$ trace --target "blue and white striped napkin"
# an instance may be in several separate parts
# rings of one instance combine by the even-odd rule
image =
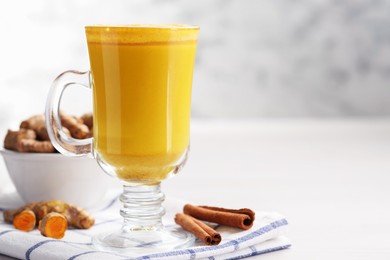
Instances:
[[[221,226],[216,228],[222,236],[222,242],[217,246],[205,246],[199,243],[190,248],[138,256],[112,253],[99,250],[93,247],[91,243],[91,237],[106,230],[120,229],[122,219],[119,214],[119,209],[121,205],[117,198],[108,201],[105,207],[90,212],[95,216],[96,222],[94,226],[88,230],[71,229],[67,231],[64,238],[60,240],[51,239],[41,236],[37,230],[26,233],[21,231],[15,230],[12,225],[5,223],[0,219],[0,254],[6,255],[21,259],[65,259],[74,260],[92,259],[96,260],[103,259],[194,259],[202,258],[215,259],[237,259],[266,253],[290,247],[290,241],[284,236],[288,222],[283,216],[277,213],[261,212],[256,212],[256,219],[252,228],[248,230],[244,231],[238,229]],[[182,212],[184,202],[171,198],[167,198],[164,204],[167,213],[163,220],[165,225],[174,225],[173,218],[174,214],[178,212]],[[0,202],[5,198],[0,198]]]

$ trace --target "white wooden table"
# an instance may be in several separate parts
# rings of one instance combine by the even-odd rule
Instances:
[[[163,190],[167,196],[179,197],[197,204],[205,204],[232,207],[249,207],[257,210],[278,211],[286,216],[290,224],[288,236],[293,243],[290,249],[259,256],[257,258],[271,260],[288,259],[390,259],[390,118],[386,119],[370,119],[336,120],[332,119],[314,120],[307,119],[289,120],[284,119],[255,121],[205,121],[193,120],[192,128],[191,151],[188,163],[179,175],[163,183]],[[5,174],[5,167],[0,164],[0,176]],[[1,177],[2,189],[6,183],[6,177]]]

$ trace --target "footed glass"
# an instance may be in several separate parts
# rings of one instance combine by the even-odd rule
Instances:
[[[86,32],[91,70],[86,72],[70,71],[62,73],[53,83],[47,99],[46,110],[46,121],[50,139],[57,150],[66,156],[93,156],[104,171],[123,183],[124,189],[120,199],[123,204],[120,214],[124,218],[122,229],[94,237],[93,242],[96,247],[117,252],[131,252],[137,254],[155,252],[190,246],[194,241],[194,237],[179,227],[164,227],[161,219],[165,212],[162,206],[165,197],[160,188],[161,181],[179,172],[187,158],[189,142],[191,91],[194,62],[199,28],[194,26],[174,24],[168,25],[89,26],[86,27]],[[66,87],[75,84],[93,89],[93,138],[80,140],[68,137],[62,129],[59,110],[61,97]]]

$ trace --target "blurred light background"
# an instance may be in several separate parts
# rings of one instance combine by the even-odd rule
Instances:
[[[111,0],[107,1],[87,0],[15,0],[2,2],[0,10],[0,112],[0,126],[2,131],[32,114],[43,112],[47,93],[53,79],[63,71],[69,69],[88,70],[89,65],[84,30],[84,25],[95,24],[165,23],[183,23],[196,24],[201,27],[193,89],[193,118],[327,117],[367,116],[374,117],[390,115],[390,0],[199,0],[195,1],[163,0]],[[81,92],[80,88],[74,88],[65,96],[64,106],[67,111],[80,114],[92,108],[88,91]]]

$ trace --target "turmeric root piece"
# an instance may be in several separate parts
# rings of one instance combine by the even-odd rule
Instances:
[[[20,152],[31,152],[50,153],[55,151],[53,146],[50,141],[36,141],[36,135],[34,131],[29,129],[20,129],[19,131],[15,131],[9,130],[8,131],[4,140],[4,147],[7,149]]]
[[[81,118],[84,124],[91,130],[93,127],[93,114],[91,113],[86,113],[82,115]]]
[[[35,206],[35,208],[39,208],[39,214],[43,214],[46,212],[57,212],[63,214],[67,219],[70,226],[81,229],[88,229],[93,225],[95,221],[93,217],[89,214],[82,208],[62,201],[56,200],[51,201],[43,202],[43,205]]]
[[[42,235],[48,237],[52,238],[59,239],[63,238],[68,227],[67,220],[62,214],[56,212],[52,212],[48,214],[47,214],[39,223],[38,229]]]
[[[3,217],[5,222],[9,223],[13,223],[13,221],[15,217],[20,211],[16,210],[5,210],[3,213]]]
[[[65,128],[67,127],[62,127],[63,132],[68,136],[71,136],[71,134],[69,130],[70,129]]]
[[[44,141],[50,141],[50,140],[46,126],[46,121],[44,115],[35,115],[21,122],[20,127],[20,129],[29,129],[35,131],[37,138],[37,140]],[[69,136],[71,136],[71,134],[69,130],[65,127],[63,127],[63,131]]]
[[[12,209],[3,211],[3,218],[5,222],[9,223],[13,223],[13,221],[16,215],[17,215],[23,211],[28,209],[32,210],[32,205],[36,203],[29,203],[25,205],[24,206],[17,209]]]
[[[86,137],[87,138],[93,137],[93,129],[92,127]]]
[[[31,140],[23,139],[25,140],[21,140],[20,145],[24,151],[22,152],[27,152],[46,153],[51,153],[55,151],[55,149],[50,141],[43,141]]]
[[[89,132],[89,127],[84,124],[83,124],[82,120],[79,120],[75,117],[70,115],[63,112],[60,113],[61,120],[61,124],[65,127],[70,131],[72,137],[79,139],[81,139],[86,138]]]
[[[41,115],[35,115],[21,122],[19,131],[15,131],[9,130],[4,140],[4,147],[7,149],[19,152],[28,152],[49,153],[56,152],[56,151],[50,140],[46,126],[44,115],[40,114]],[[91,130],[83,123],[83,119],[61,112],[61,121],[63,125],[63,131],[69,136],[80,139],[94,136]],[[92,124],[92,114],[83,116],[88,124]]]
[[[81,120],[82,119],[84,124],[89,128],[89,132],[86,137],[86,138],[93,137],[93,114],[91,113],[85,113],[85,114],[81,116]]]
[[[8,131],[4,140],[4,148],[11,150],[18,151],[23,151],[23,147],[20,144],[21,140],[35,140],[36,136],[35,132],[31,130],[24,129],[20,129],[22,130],[16,131],[8,130]]]
[[[41,220],[48,214],[54,212],[62,214],[67,220],[69,225],[76,228],[83,229],[87,229],[91,227],[95,222],[94,218],[83,209],[79,207],[73,205],[59,200],[52,200],[50,201],[46,201],[29,203],[22,207],[18,209],[12,210],[7,210],[3,212],[4,220],[9,223],[11,223],[16,215],[22,211],[27,209],[31,210],[35,213],[37,221]]]
[[[34,115],[26,120],[22,121],[20,125],[20,128],[29,129],[34,130],[37,136],[37,139],[43,141],[50,141],[47,130],[45,120],[45,116],[43,115]]]
[[[13,221],[12,221],[15,228],[19,230],[27,232],[33,230],[36,225],[36,217],[35,213],[31,210],[30,209],[26,209],[22,211],[14,216]]]

